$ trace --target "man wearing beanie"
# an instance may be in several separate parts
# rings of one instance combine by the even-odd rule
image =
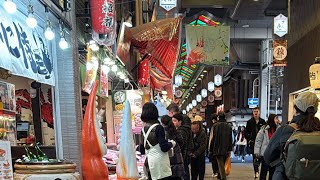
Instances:
[[[318,104],[319,100],[315,93],[308,92],[304,92],[296,98],[294,103],[294,107],[296,111],[295,115],[291,121],[289,125],[284,125],[277,129],[277,130],[271,139],[267,148],[265,151],[264,156],[265,162],[271,166],[275,167],[275,172],[272,179],[280,180],[284,180],[288,179],[286,176],[285,169],[282,157],[283,151],[287,141],[296,129],[302,132],[307,132],[320,131],[320,124],[319,119],[315,117],[318,108]],[[319,175],[315,175],[314,179],[315,178]]]

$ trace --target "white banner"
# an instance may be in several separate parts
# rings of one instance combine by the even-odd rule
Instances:
[[[9,70],[12,74],[29,78],[45,84],[53,85],[54,87],[55,81],[52,60],[52,54],[49,55],[47,44],[47,40],[45,39],[43,34],[44,30],[39,27],[32,29],[27,26],[25,22],[26,16],[18,11],[14,15],[9,15],[0,5],[0,48],[1,52],[0,55],[0,67]]]

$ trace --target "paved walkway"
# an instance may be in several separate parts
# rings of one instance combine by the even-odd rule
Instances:
[[[232,165],[231,174],[226,178],[229,180],[249,180],[254,179],[253,167],[252,163],[232,163]],[[211,179],[215,179],[217,178],[212,178],[212,170],[211,163],[206,163],[206,170],[205,179],[207,180]]]

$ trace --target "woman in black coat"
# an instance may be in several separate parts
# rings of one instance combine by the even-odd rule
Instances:
[[[176,180],[181,180],[184,175],[184,164],[182,155],[180,147],[183,147],[183,139],[180,133],[176,129],[172,121],[172,118],[166,115],[161,118],[161,122],[165,130],[166,135],[166,139],[174,140],[177,144],[173,149],[173,153],[171,154],[169,153],[171,167],[172,173],[172,177],[169,179]]]

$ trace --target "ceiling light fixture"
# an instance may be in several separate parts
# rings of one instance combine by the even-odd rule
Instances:
[[[8,12],[10,14],[12,14],[16,12],[17,10],[16,4],[11,0],[5,0],[5,3],[4,1],[3,6],[7,13]]]
[[[59,25],[60,27],[60,40],[59,45],[62,50],[64,50],[68,48],[69,46],[68,42],[66,41],[65,34],[62,22],[61,21]]]
[[[28,16],[26,20],[26,23],[29,27],[33,29],[34,28],[37,26],[37,21],[34,16],[33,4],[32,6],[31,1],[29,1],[28,10]]]

